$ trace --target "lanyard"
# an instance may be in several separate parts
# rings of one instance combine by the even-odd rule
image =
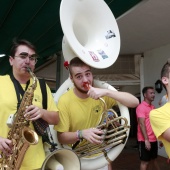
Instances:
[[[10,77],[14,85],[16,91],[17,101],[18,99],[17,107],[17,111],[21,103],[21,97],[19,96],[22,96],[23,97],[25,92],[27,89],[30,83],[30,79],[28,82],[27,80],[25,91],[23,89],[21,85],[15,78],[12,73],[11,75],[10,73]]]

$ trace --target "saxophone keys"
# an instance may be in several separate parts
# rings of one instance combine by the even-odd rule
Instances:
[[[14,134],[13,137],[14,140],[15,138],[15,142],[18,138],[19,140],[19,135],[18,134]]]

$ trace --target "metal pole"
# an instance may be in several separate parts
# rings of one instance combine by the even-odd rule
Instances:
[[[60,72],[61,68],[61,53],[58,53],[57,56],[56,69],[56,92],[60,86],[61,76]]]

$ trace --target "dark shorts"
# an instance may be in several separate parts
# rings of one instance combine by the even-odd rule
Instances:
[[[145,142],[141,141],[139,143],[138,141],[139,147],[139,152],[140,160],[148,162],[149,161],[152,159],[156,159],[157,158],[158,150],[158,145],[157,141],[155,142],[150,142],[151,144],[151,149],[149,150],[148,151],[145,147]]]

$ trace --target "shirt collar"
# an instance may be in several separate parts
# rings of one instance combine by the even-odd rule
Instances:
[[[145,101],[141,102],[146,106],[147,106],[149,107],[153,105],[151,104],[149,104]]]

